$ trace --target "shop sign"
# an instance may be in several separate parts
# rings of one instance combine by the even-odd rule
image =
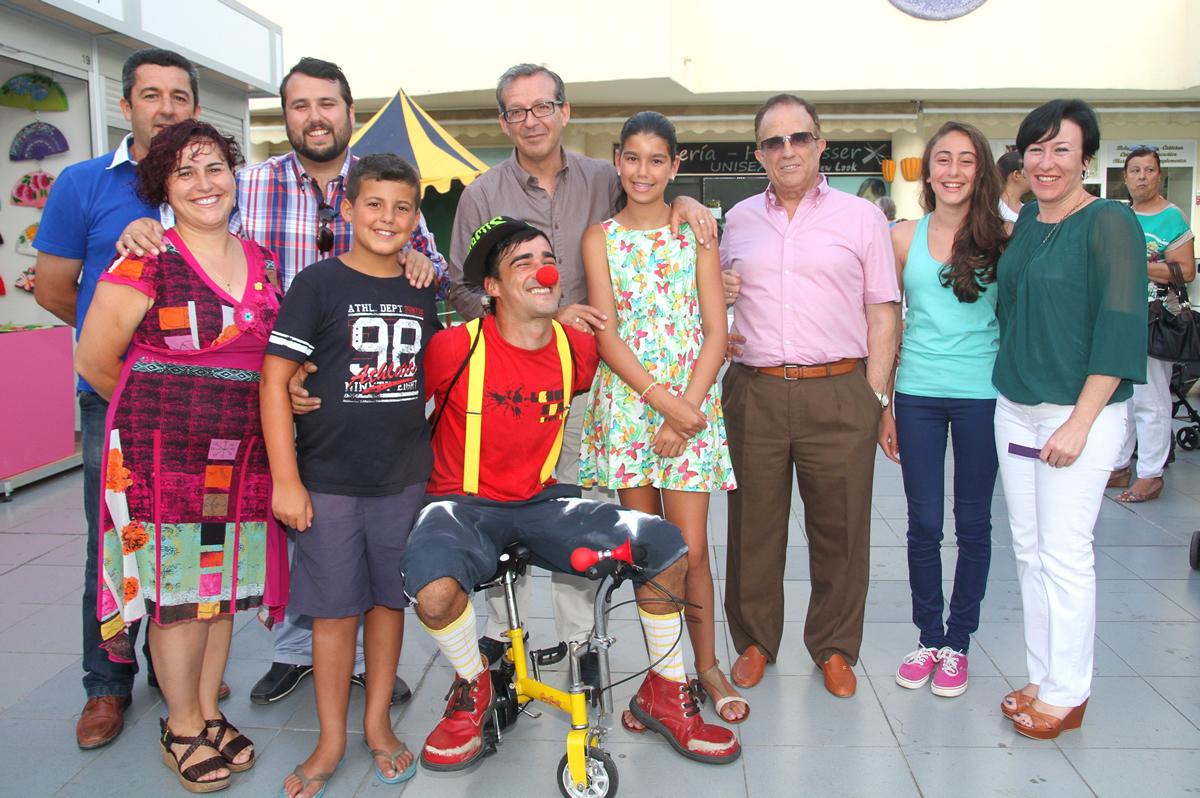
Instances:
[[[702,175],[764,174],[765,170],[755,156],[755,144],[742,142],[709,142],[705,143],[682,143],[680,151],[681,165],[679,174]],[[820,172],[832,174],[880,174],[882,161],[891,157],[892,144],[890,140],[874,141],[828,141],[820,162]]]
[[[1197,162],[1197,139],[1162,139],[1144,138],[1144,139],[1113,141],[1101,141],[1100,162],[1106,168],[1122,168],[1130,151],[1142,146],[1150,146],[1157,147],[1160,162],[1163,167],[1195,167]]]

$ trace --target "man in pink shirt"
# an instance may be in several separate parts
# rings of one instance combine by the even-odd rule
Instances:
[[[824,673],[826,687],[841,698],[853,695],[867,591],[874,450],[896,344],[899,292],[887,220],[872,203],[831,188],[818,169],[824,147],[815,106],[785,93],[767,100],[755,118],[756,154],[771,181],[768,190],[731,208],[721,248],[722,268],[741,272],[741,291],[734,306],[736,332],[747,338],[723,380],[723,403],[730,450],[739,488],[729,494],[727,576],[725,602],[732,637],[740,655],[731,672],[736,685],[752,687],[778,655],[784,620],[783,579],[794,467],[804,505],[811,574],[811,595],[804,633],[806,647]]]

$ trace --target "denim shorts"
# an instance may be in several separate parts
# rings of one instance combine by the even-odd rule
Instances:
[[[500,553],[511,543],[522,542],[532,551],[531,564],[557,572],[578,575],[570,563],[571,553],[580,546],[603,551],[614,549],[629,540],[646,551],[642,572],[631,579],[636,586],[657,575],[688,553],[680,529],[661,518],[608,503],[581,499],[579,487],[572,485],[552,485],[533,498],[523,502],[501,502],[464,495],[429,496],[399,560],[409,596],[415,596],[422,588],[440,578],[453,577],[467,593],[495,573]]]

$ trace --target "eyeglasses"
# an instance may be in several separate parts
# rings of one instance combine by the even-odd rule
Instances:
[[[333,220],[338,216],[337,212],[321,198],[318,203],[318,215],[319,227],[316,238],[317,247],[321,255],[330,252],[334,245],[334,235],[330,226]]]
[[[535,118],[542,118],[547,117],[553,114],[557,106],[565,105],[563,101],[547,101],[528,108],[515,108],[504,111],[501,115],[509,124],[523,122],[530,111]]]
[[[762,140],[759,144],[759,149],[766,152],[771,153],[781,150],[786,142],[790,142],[795,147],[805,146],[814,142],[817,138],[815,134],[807,131],[803,131],[788,135],[776,136]]]

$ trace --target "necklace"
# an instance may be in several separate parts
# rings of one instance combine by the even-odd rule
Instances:
[[[1079,201],[1064,217],[1054,224],[1041,243],[1045,244],[1062,223],[1064,221],[1076,211],[1080,208],[1090,195],[1085,192],[1084,196]]]

